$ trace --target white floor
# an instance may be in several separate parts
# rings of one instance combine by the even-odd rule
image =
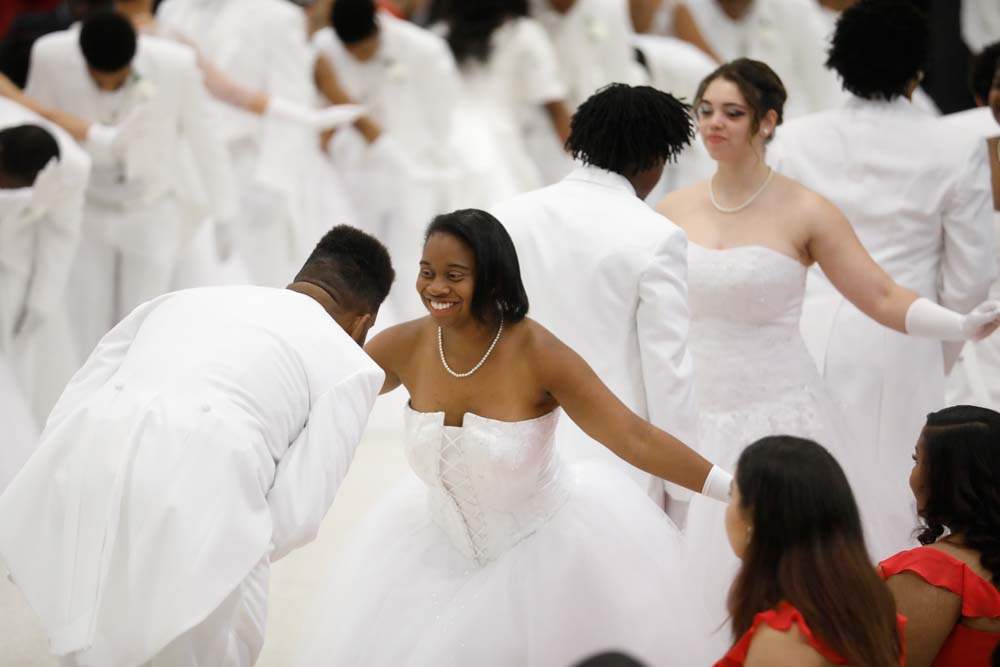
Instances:
[[[318,591],[323,590],[328,565],[348,539],[353,529],[373,505],[406,470],[401,443],[401,409],[406,393],[399,391],[380,399],[344,484],[324,522],[316,541],[279,561],[272,569],[267,640],[257,667],[287,667],[299,638],[299,631]],[[48,655],[45,639],[34,615],[17,589],[5,578],[0,578],[0,667],[56,667],[58,663]]]

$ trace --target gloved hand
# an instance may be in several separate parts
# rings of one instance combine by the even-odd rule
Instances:
[[[266,113],[275,118],[306,126],[316,130],[324,130],[351,123],[361,116],[365,110],[363,106],[346,104],[330,106],[323,108],[311,108],[281,98],[271,97],[268,102]]]
[[[1000,301],[987,301],[980,304],[966,315],[962,315],[941,306],[925,298],[918,298],[911,305],[906,314],[905,323],[907,334],[946,341],[980,340],[993,332],[1000,324]]]

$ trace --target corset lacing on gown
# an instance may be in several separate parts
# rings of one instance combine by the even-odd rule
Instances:
[[[482,567],[535,532],[559,510],[569,497],[569,489],[562,479],[562,469],[553,448],[553,436],[558,419],[557,411],[532,420],[516,422],[504,422],[466,413],[463,427],[444,426],[444,413],[423,413],[406,408],[407,441],[406,450],[410,466],[427,487],[430,512],[434,521],[447,535],[454,547]]]

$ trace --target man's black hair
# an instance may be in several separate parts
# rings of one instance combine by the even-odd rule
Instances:
[[[38,174],[53,158],[58,159],[61,151],[56,140],[49,131],[37,125],[25,124],[0,130],[0,172],[23,188],[33,185]]]
[[[325,234],[312,252],[295,278],[296,282],[309,282],[329,291],[332,286],[337,294],[345,295],[352,303],[342,304],[357,312],[376,313],[388,294],[395,277],[389,254],[384,245],[371,235],[348,225],[338,225]]]
[[[565,145],[573,156],[587,164],[630,177],[668,161],[673,161],[690,143],[694,135],[693,124],[689,106],[671,95],[648,86],[631,86],[619,83],[613,83],[603,88],[589,98],[578,108],[571,121],[571,134]]]
[[[843,89],[861,98],[875,100],[891,100],[906,94],[909,86],[920,74],[925,64],[929,49],[929,32],[925,16],[906,0],[863,0],[844,11],[837,22],[825,65],[840,74]]]
[[[372,0],[336,0],[331,8],[330,21],[335,32],[343,44],[349,45],[365,40],[377,33],[378,29],[376,17],[377,13],[376,3]]]
[[[102,72],[115,72],[123,69],[131,63],[137,50],[137,33],[127,18],[112,11],[100,11],[88,16],[83,22],[79,37],[80,48],[88,65],[93,69]]]
[[[997,67],[1000,62],[1000,40],[987,46],[980,52],[972,57],[969,74],[969,84],[971,92],[985,104],[988,98]]]

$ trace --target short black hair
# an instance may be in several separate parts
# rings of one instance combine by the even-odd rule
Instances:
[[[620,83],[613,83],[601,89],[579,106],[571,121],[571,132],[565,146],[573,157],[587,164],[630,177],[674,159],[689,145],[694,135],[693,123],[688,105],[671,95],[648,86],[631,86]]]
[[[426,230],[425,241],[433,234],[448,234],[460,240],[472,250],[475,260],[474,291],[470,309],[474,317],[482,322],[490,322],[493,315],[501,315],[505,323],[511,324],[524,320],[529,308],[528,298],[522,281],[516,249],[510,236],[500,221],[488,212],[477,209],[462,209],[435,217]]]
[[[0,130],[0,172],[24,188],[33,185],[38,175],[51,160],[60,158],[60,151],[57,141],[49,131],[39,125],[25,124]]]
[[[918,77],[924,66],[929,50],[930,36],[925,16],[907,0],[863,0],[844,11],[837,22],[825,65],[839,74],[844,89],[860,98],[890,100],[905,95],[910,84]]]
[[[961,534],[965,545],[979,552],[982,566],[989,571],[994,586],[1000,586],[1000,413],[983,407],[960,405],[946,408],[928,415],[921,437],[920,465],[924,472],[923,486],[926,497],[918,512],[923,525],[917,539],[923,544],[932,544],[947,532]]]
[[[338,225],[325,234],[312,252],[295,278],[295,282],[307,282],[329,290],[328,286],[335,287],[338,294],[346,294],[351,301],[347,306],[356,312],[376,313],[388,294],[395,277],[389,254],[384,245],[371,235],[348,225]]]
[[[985,103],[989,96],[997,67],[1000,62],[1000,40],[987,46],[980,52],[972,57],[969,72],[969,87],[973,95]]]
[[[362,41],[377,33],[378,29],[376,17],[377,13],[376,3],[372,0],[336,0],[331,8],[330,21],[335,32],[342,42],[349,45]]]
[[[79,37],[80,48],[89,67],[100,72],[116,72],[128,66],[134,58],[137,48],[137,33],[127,18],[113,11],[99,11],[88,16],[83,22]]]

